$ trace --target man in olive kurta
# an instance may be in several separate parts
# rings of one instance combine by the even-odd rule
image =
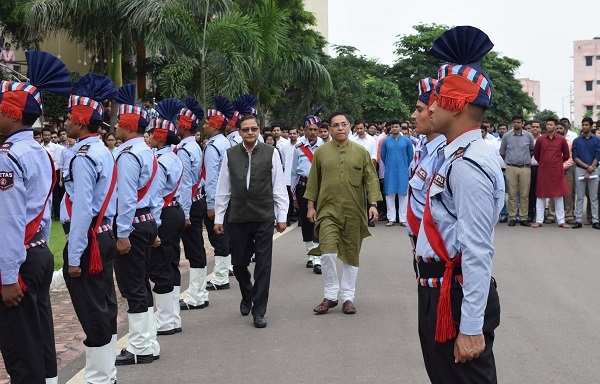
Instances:
[[[350,129],[350,122],[344,113],[333,114],[330,123],[330,133],[333,140],[321,146],[315,153],[304,196],[308,201],[308,219],[317,223],[315,229],[318,234],[319,246],[309,252],[313,255],[321,256],[322,270],[324,282],[324,300],[313,310],[317,314],[324,314],[337,305],[339,296],[343,303],[343,312],[349,315],[357,312],[353,304],[359,263],[359,256],[362,240],[369,235],[367,218],[372,219],[378,217],[376,202],[382,200],[378,178],[368,152],[361,146],[348,140]],[[343,263],[341,282],[338,283],[336,264],[337,256]],[[365,202],[365,195],[369,204],[368,214]]]

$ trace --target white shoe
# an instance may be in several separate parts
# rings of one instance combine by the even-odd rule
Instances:
[[[183,300],[187,305],[192,306],[200,306],[208,302],[208,291],[206,290],[207,276],[207,268],[190,268],[189,277],[190,275],[190,281],[188,289],[183,293]]]

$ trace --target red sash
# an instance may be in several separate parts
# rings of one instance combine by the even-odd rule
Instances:
[[[415,237],[418,236],[420,224],[421,224],[421,220],[416,217],[412,208],[411,203],[412,188],[409,187],[408,193],[407,216],[407,220],[409,227],[410,230]]]
[[[25,230],[24,241],[24,246],[25,246],[32,242],[33,239],[39,230],[42,222],[47,203],[52,193],[54,187],[56,183],[56,175],[53,161],[49,153],[46,152],[50,161],[52,172],[52,180],[50,188],[45,200],[44,204],[41,210],[30,222],[26,224]],[[18,283],[23,293],[27,291],[27,286],[21,275],[19,273],[18,278]],[[1,294],[1,284],[0,286],[0,296]]]
[[[425,234],[431,247],[437,256],[444,262],[445,266],[440,294],[437,307],[437,313],[435,335],[436,342],[443,343],[454,339],[457,335],[457,331],[455,323],[453,319],[451,301],[451,290],[454,268],[461,263],[461,258],[459,254],[453,259],[450,258],[441,235],[433,219],[431,212],[429,191],[428,190],[423,217],[423,222]]]
[[[151,173],[150,177],[145,186],[140,189],[137,193],[138,197],[138,202],[140,202],[145,196],[149,190],[155,177],[157,172],[158,164],[157,158],[153,155],[153,161]]]
[[[93,226],[88,230],[89,262],[89,271],[90,275],[94,275],[103,271],[103,265],[97,240],[97,231],[103,222],[105,214],[113,194],[117,181],[118,168],[115,162],[113,169],[111,180],[108,191],[101,206]]]
[[[179,187],[182,176],[183,175],[181,175],[175,187],[175,189],[163,198],[164,202],[163,208],[169,206],[172,202]]]
[[[312,164],[313,161],[313,158],[314,156],[311,150],[304,144],[299,147],[299,148],[302,152]]]

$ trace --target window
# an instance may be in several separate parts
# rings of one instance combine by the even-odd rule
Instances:
[[[598,55],[597,57],[596,55],[596,60],[600,60],[600,55]]]
[[[593,60],[593,56],[585,56],[585,60],[586,66],[592,66],[593,61],[591,60]]]
[[[586,91],[592,91],[593,81],[585,81],[585,85]]]
[[[593,107],[594,109],[593,105],[587,105],[585,106],[586,112],[586,114],[591,113],[593,113]]]
[[[596,83],[598,85],[600,85],[600,80],[597,80]]]

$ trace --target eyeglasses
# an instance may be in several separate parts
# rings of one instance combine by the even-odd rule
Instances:
[[[254,132],[258,132],[259,130],[259,128],[257,127],[249,127],[247,128],[242,128],[241,127],[240,132],[247,133],[250,131]]]
[[[341,123],[337,123],[332,125],[332,127],[336,129],[339,128],[347,128],[351,125],[347,122],[343,122]]]

